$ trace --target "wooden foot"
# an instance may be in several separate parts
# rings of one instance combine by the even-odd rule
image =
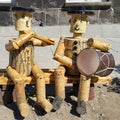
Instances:
[[[78,105],[76,110],[78,114],[83,115],[86,113],[86,102],[82,101],[80,101],[79,100]]]
[[[37,101],[37,102],[46,112],[50,112],[52,110],[53,106],[52,105],[47,99],[43,99],[42,101]]]
[[[53,110],[55,110],[55,111],[59,109],[63,101],[63,100],[60,96],[56,96],[55,99],[54,98],[52,105],[53,103]]]

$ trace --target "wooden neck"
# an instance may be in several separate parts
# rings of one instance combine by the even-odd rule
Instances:
[[[81,38],[82,37],[82,33],[73,33],[73,38]]]

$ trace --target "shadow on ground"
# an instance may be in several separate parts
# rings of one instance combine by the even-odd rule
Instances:
[[[115,71],[118,73],[120,73],[120,64],[119,64],[115,66]]]
[[[6,107],[7,107],[13,111],[14,116],[15,120],[24,120],[24,117],[21,116],[17,106],[16,102],[14,102],[12,103],[7,105]]]
[[[111,92],[115,92],[120,94],[120,78],[116,77],[117,78],[114,78],[111,84],[108,88],[108,91]]]

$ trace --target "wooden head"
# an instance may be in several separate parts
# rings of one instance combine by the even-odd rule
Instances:
[[[34,10],[30,8],[17,7],[13,7],[12,9],[13,13],[13,17],[15,21],[15,26],[16,30],[21,31],[26,30],[30,30],[31,28],[32,13],[33,11],[34,13]]]
[[[89,23],[87,19],[87,15],[77,14],[71,14],[71,18],[70,23],[71,24],[70,31],[72,33],[85,33],[87,24]]]
[[[70,32],[74,34],[73,37],[77,37],[76,36],[78,37],[82,35],[84,32],[85,34],[86,29],[86,25],[87,26],[89,22],[88,21],[88,16],[90,15],[94,15],[94,12],[90,11],[83,10],[85,9],[82,7],[76,9],[72,9],[68,11],[68,15],[71,15],[70,24],[71,24],[70,31]]]

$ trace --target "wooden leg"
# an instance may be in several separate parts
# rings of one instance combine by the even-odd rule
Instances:
[[[90,86],[91,78],[89,78],[83,75],[81,75],[80,78],[80,82],[78,96],[78,105],[77,109],[76,109],[79,114],[85,114],[86,112],[86,104],[89,98]]]
[[[32,68],[32,72],[33,74],[36,79],[36,89],[37,99],[37,103],[41,105],[41,106],[46,112],[50,112],[51,111],[53,107],[51,103],[46,99],[46,91],[45,84],[45,80],[43,72],[36,63],[35,63]]]
[[[30,110],[30,109],[26,101],[25,89],[24,85],[25,86],[24,82],[21,77],[20,75],[16,70],[9,66],[10,67],[6,67],[8,68],[6,69],[9,76],[14,82],[15,84],[15,89],[16,101],[19,109],[22,116],[25,117],[27,116]]]
[[[90,88],[89,97],[89,101],[95,100],[94,99],[94,84],[90,84]]]
[[[65,74],[64,76],[65,72],[65,68],[63,66],[59,66],[55,71],[54,73],[55,83],[55,94],[56,96],[53,102],[53,109],[56,110],[60,108],[62,102],[65,97]]]
[[[22,116],[25,117],[27,116],[30,110],[30,109],[26,101],[25,88],[24,82],[22,81],[18,82],[15,84],[15,92],[17,104],[19,109]]]
[[[61,67],[58,67],[54,73],[55,83],[55,95],[58,96],[59,96],[64,99],[65,97],[65,74],[64,76],[65,72],[65,68],[63,66],[59,66]]]

